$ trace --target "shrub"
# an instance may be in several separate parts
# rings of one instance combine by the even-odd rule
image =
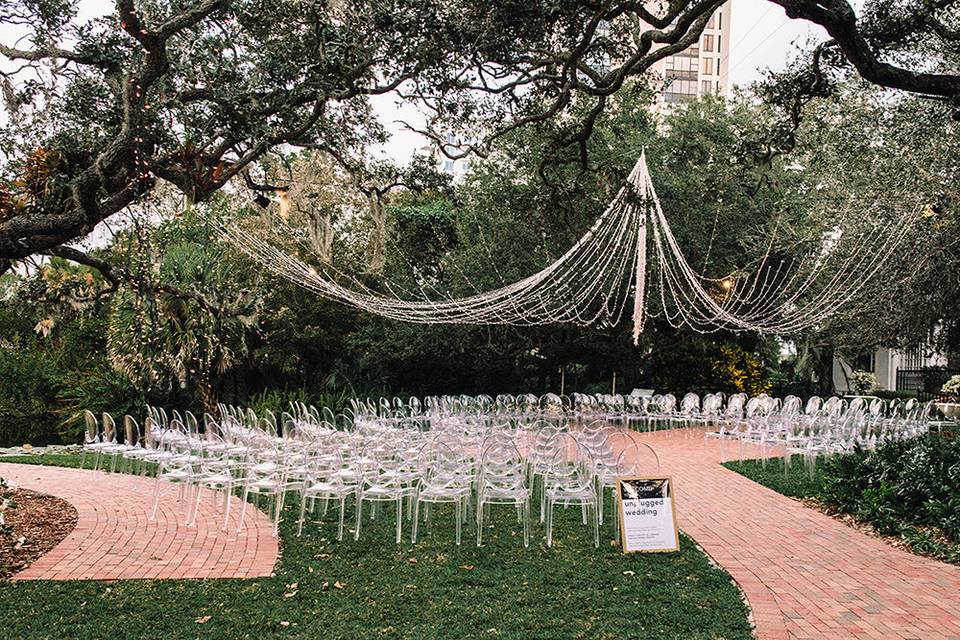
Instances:
[[[960,395],[960,375],[953,375],[942,385],[942,393],[953,396]]]
[[[910,399],[916,399],[918,396],[916,391],[907,391],[887,390],[875,389],[870,393],[882,399],[889,400],[898,399],[904,401]]]
[[[873,373],[861,370],[853,372],[849,377],[849,382],[851,387],[854,392],[861,395],[869,393],[877,387],[877,380]]]
[[[126,376],[112,368],[106,361],[101,361],[100,365],[89,369],[70,372],[64,376],[63,385],[57,398],[60,404],[57,410],[57,430],[63,443],[81,443],[84,428],[83,411],[88,409],[98,416],[105,411],[111,413],[119,424],[119,418],[126,414],[131,414],[139,420],[147,400]]]
[[[848,454],[833,457],[827,461],[820,498],[824,503],[840,512],[851,514],[874,525],[881,533],[895,535],[912,526],[935,527],[953,542],[960,542],[960,441],[947,439],[936,435],[929,435],[906,439],[890,439],[882,442],[870,453],[859,448]]]
[[[37,444],[57,443],[56,417],[52,409],[60,379],[57,365],[42,352],[13,343],[0,346],[0,446],[13,446],[26,443]]]
[[[766,373],[762,359],[738,345],[722,345],[711,361],[711,370],[715,377],[722,381],[721,389],[733,393],[743,392],[749,395],[754,396],[769,392],[772,387],[766,377]]]
[[[308,405],[315,403],[312,397],[305,389],[301,388],[291,390],[270,388],[250,396],[244,404],[255,411],[258,415],[262,415],[268,409],[278,416],[282,412],[290,410],[289,402],[302,402]]]

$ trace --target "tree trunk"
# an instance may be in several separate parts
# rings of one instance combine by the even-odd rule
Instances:
[[[202,372],[195,380],[197,389],[197,393],[200,400],[203,411],[217,417],[217,405],[219,399],[210,376],[207,372]]]

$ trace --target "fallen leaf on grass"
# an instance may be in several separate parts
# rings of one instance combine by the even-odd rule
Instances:
[[[295,589],[294,591],[286,593],[284,593],[283,597],[288,599],[293,597],[296,596],[298,592]]]
[[[344,589],[346,586],[346,584],[339,581],[337,581],[333,584],[336,589]]]
[[[211,620],[212,616],[208,615],[206,615],[196,619],[195,622],[198,624],[203,624]]]
[[[475,569],[475,565],[461,565],[460,568],[467,571],[471,571]]]
[[[286,627],[290,626],[290,622],[286,621],[282,621],[279,623],[282,627]]]
[[[623,571],[623,575],[628,576],[634,576],[636,572],[628,570],[627,571]]]
[[[418,562],[417,558],[413,557],[412,557],[408,559],[408,562],[411,564],[417,564]]]

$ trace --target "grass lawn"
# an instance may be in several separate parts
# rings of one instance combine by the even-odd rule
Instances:
[[[793,455],[786,469],[782,458],[769,458],[765,460],[755,460],[733,461],[723,463],[724,466],[784,495],[796,498],[816,497],[822,488],[824,459],[818,457],[813,475],[805,464],[802,455]]]
[[[752,637],[745,608],[731,579],[682,535],[680,553],[625,556],[608,542],[613,529],[605,523],[600,549],[594,549],[588,529],[580,525],[579,510],[557,511],[553,549],[546,549],[541,525],[534,525],[530,549],[524,549],[514,513],[506,508],[494,512],[493,525],[484,536],[484,547],[477,549],[472,528],[459,549],[453,542],[452,507],[432,510],[433,530],[422,524],[419,544],[393,544],[394,520],[385,513],[373,522],[365,521],[361,540],[336,542],[335,509],[331,509],[325,523],[306,525],[302,539],[295,536],[295,513],[289,510],[281,525],[282,555],[275,577],[244,580],[208,580],[91,582],[0,582],[0,616],[3,640],[62,639],[311,638],[379,638],[656,639],[728,639]],[[3,461],[78,466],[79,456],[34,456]]]

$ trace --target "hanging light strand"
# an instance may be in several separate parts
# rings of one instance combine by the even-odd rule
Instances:
[[[774,255],[772,238],[752,273],[735,272],[721,278],[709,278],[690,267],[664,213],[642,153],[624,185],[586,233],[558,259],[535,274],[495,289],[458,298],[440,294],[432,299],[421,282],[415,299],[393,283],[384,284],[386,293],[375,290],[329,264],[317,269],[261,236],[234,224],[218,227],[225,240],[275,274],[325,298],[395,320],[422,323],[537,325],[559,323],[612,326],[620,322],[632,297],[633,340],[637,344],[648,316],[664,318],[671,326],[707,333],[725,329],[784,334],[815,326],[855,299],[906,239],[918,218],[918,207],[885,226],[877,224],[848,240],[840,230],[819,240],[815,250],[791,259]],[[461,275],[476,290],[465,273]]]

